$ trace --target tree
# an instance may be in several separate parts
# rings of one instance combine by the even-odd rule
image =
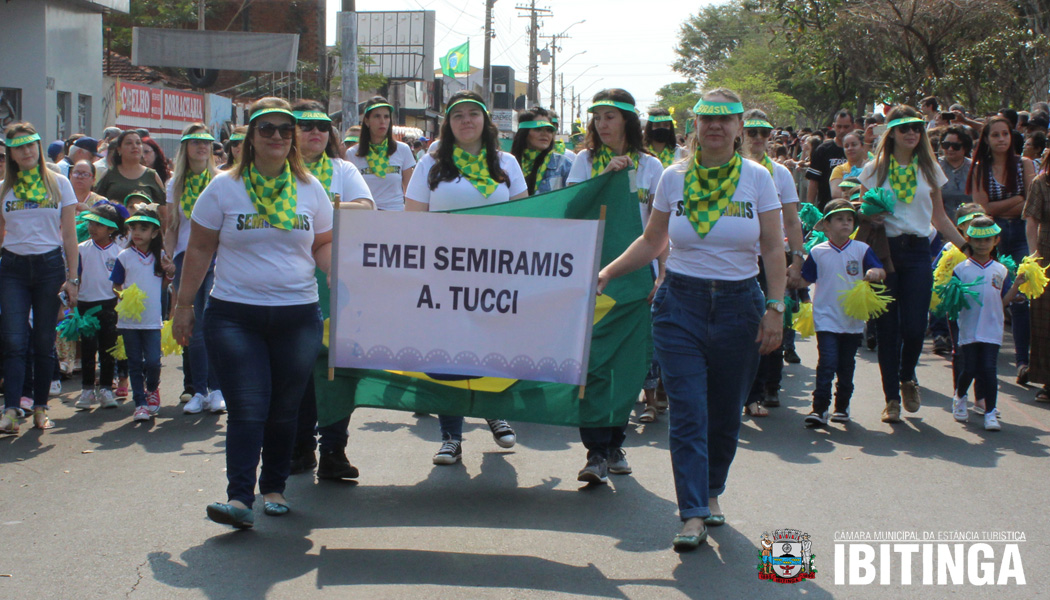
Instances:
[[[145,27],[171,29],[180,29],[192,25],[196,27],[198,16],[198,0],[136,0],[130,3],[130,9],[128,14],[112,12],[105,13],[103,17],[104,27],[109,28],[110,41],[113,51],[126,56],[131,56],[133,27]],[[213,7],[206,6],[206,16],[212,15]]]

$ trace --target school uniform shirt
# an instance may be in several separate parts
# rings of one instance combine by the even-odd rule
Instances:
[[[765,167],[746,159],[742,161],[740,179],[732,198],[715,224],[704,238],[700,238],[695,227],[684,212],[684,177],[692,163],[688,161],[674,164],[665,170],[657,188],[652,209],[670,213],[668,229],[670,240],[670,253],[666,265],[667,270],[693,277],[718,280],[739,281],[758,275],[757,250],[761,233],[759,214],[773,210],[779,210],[781,205],[772,179]],[[782,228],[778,223],[777,239],[783,239]]]
[[[393,211],[404,211],[404,191],[402,185],[402,173],[416,166],[416,160],[413,156],[410,148],[402,142],[396,142],[396,151],[388,157],[388,165],[386,177],[382,178],[371,172],[366,157],[357,156],[359,145],[355,144],[347,152],[347,160],[358,170],[371,193],[378,210]]]
[[[491,196],[486,197],[481,193],[466,179],[459,177],[450,181],[443,181],[433,190],[429,189],[428,179],[430,171],[437,164],[434,155],[428,154],[420,161],[411,178],[405,197],[421,203],[429,205],[429,211],[436,212],[496,204],[506,202],[513,197],[527,192],[527,185],[519,164],[514,156],[507,152],[499,152],[499,165],[507,175],[508,181],[499,184]]]
[[[654,156],[642,152],[639,156],[638,167],[632,181],[632,187],[631,191],[636,193],[639,201],[640,215],[643,227],[647,224],[650,213],[650,209],[648,201],[650,195],[654,194],[664,171],[662,163]],[[592,178],[593,161],[589,150],[584,150],[579,153],[574,161],[566,183],[570,185],[586,181]]]
[[[863,333],[864,321],[847,316],[839,300],[840,293],[853,287],[856,282],[863,279],[865,273],[870,269],[884,267],[870,247],[862,241],[849,240],[840,248],[829,240],[813,247],[802,268],[801,275],[807,281],[815,284],[815,292],[812,299],[814,324],[816,331],[849,334]]]
[[[141,253],[136,247],[132,246],[119,251],[109,280],[114,284],[122,286],[126,289],[132,285],[137,285],[145,294],[144,304],[145,308],[141,315],[141,321],[120,316],[117,325],[118,329],[160,329],[162,325],[162,317],[161,302],[164,277],[155,274],[153,253]]]
[[[893,214],[887,214],[884,221],[887,237],[897,237],[901,235],[911,235],[929,238],[934,232],[932,224],[932,208],[931,189],[935,188],[939,190],[948,181],[940,166],[935,163],[934,168],[935,182],[928,182],[922,169],[917,166],[917,188],[912,202],[908,203],[897,200]],[[877,180],[876,161],[870,161],[865,165],[859,178],[860,183],[867,189],[884,188],[893,192],[888,173],[885,181],[880,185]]]
[[[983,277],[981,283],[969,289],[979,293],[979,302],[971,297],[967,298],[971,308],[961,310],[958,317],[959,337],[959,344],[963,345],[978,342],[1001,345],[1004,331],[1004,311],[1002,303],[1002,295],[1008,279],[1008,270],[1003,264],[991,259],[984,265],[971,258],[954,268],[954,276],[964,283],[972,283]]]
[[[326,191],[320,182],[311,175],[305,180],[297,180],[296,212],[299,221],[293,230],[274,228],[258,212],[248,195],[243,181],[232,172],[224,172],[217,175],[200,196],[194,206],[191,219],[205,228],[220,232],[212,296],[221,300],[238,303],[267,306],[284,306],[308,304],[319,301],[315,274],[316,265],[312,252],[315,236],[332,230],[333,224],[333,207]]]
[[[105,247],[90,239],[79,245],[79,259],[78,276],[81,281],[78,294],[79,299],[86,302],[97,302],[116,298],[111,275],[122,248],[114,241],[110,241]]]
[[[3,214],[5,222],[5,229],[2,248],[19,255],[37,255],[46,253],[62,246],[61,223],[61,208],[77,204],[76,196],[68,179],[55,173],[54,177],[57,181],[60,198],[49,207],[44,207],[35,202],[19,200],[11,190],[3,198]]]

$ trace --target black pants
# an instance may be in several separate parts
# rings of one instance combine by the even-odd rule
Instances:
[[[102,307],[94,316],[98,319],[100,327],[97,333],[90,337],[85,336],[81,338],[82,384],[84,389],[93,389],[95,382],[96,352],[98,355],[98,362],[100,366],[99,383],[101,388],[111,388],[113,384],[116,366],[116,359],[107,351],[116,345],[118,336],[117,329],[117,322],[118,318],[115,308],[118,298],[96,302],[82,301],[78,303],[78,308],[82,316],[95,307]]]

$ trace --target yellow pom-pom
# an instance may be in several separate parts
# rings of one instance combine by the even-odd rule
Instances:
[[[936,311],[941,302],[941,297],[937,294],[932,292],[931,299],[929,309],[931,311]]]
[[[879,292],[885,291],[885,286],[880,284],[872,284],[863,280],[859,280],[850,288],[839,293],[839,301],[847,316],[864,321],[880,316],[887,311],[887,306],[894,298]]]
[[[954,245],[950,245],[950,250],[943,252],[934,271],[934,286],[946,284],[952,277],[955,267],[967,260],[967,256]]]
[[[113,347],[107,350],[116,360],[127,360],[127,356],[122,335],[118,336],[116,345]]]
[[[322,342],[325,348],[329,347],[330,335],[330,319],[324,319],[323,337]]]
[[[120,296],[121,298],[115,309],[119,316],[125,319],[140,321],[142,320],[142,314],[145,309],[144,301],[147,297],[143,290],[133,283],[132,285],[124,289]]]
[[[815,327],[813,319],[813,307],[811,303],[802,303],[792,322],[792,328],[804,338],[812,337],[815,333]]]
[[[1018,277],[1023,276],[1025,280],[1019,285],[1019,290],[1029,298],[1037,298],[1043,294],[1048,282],[1048,278],[1046,274],[1047,269],[1050,268],[1050,264],[1046,267],[1040,266],[1038,261],[1032,256],[1027,256],[1022,261],[1017,270]]]
[[[162,351],[165,356],[174,354],[181,355],[183,351],[183,347],[176,341],[173,335],[173,321],[168,320],[163,323],[161,331],[161,347]]]

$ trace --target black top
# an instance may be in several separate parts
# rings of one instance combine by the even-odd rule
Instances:
[[[816,200],[817,207],[822,210],[826,203],[831,200],[830,177],[832,170],[837,166],[846,162],[845,153],[843,147],[839,146],[832,140],[826,140],[811,154],[810,166],[806,173],[806,178],[818,182],[818,192]]]

